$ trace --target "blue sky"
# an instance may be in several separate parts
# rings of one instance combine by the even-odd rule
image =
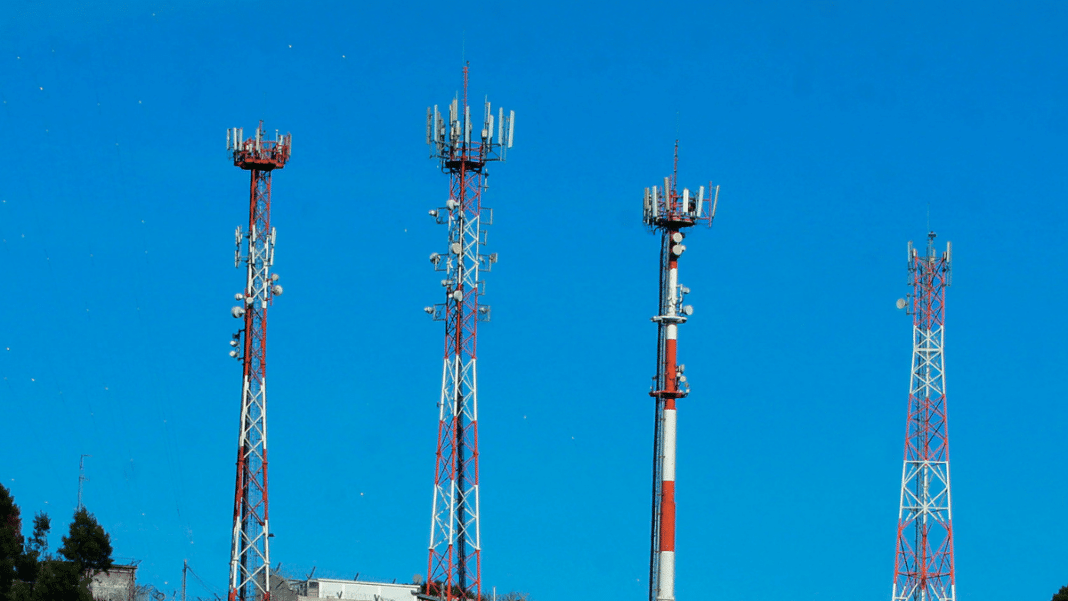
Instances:
[[[241,368],[228,357],[232,296],[244,283],[232,264],[233,228],[246,221],[248,176],[226,159],[223,130],[258,123],[294,133],[293,159],[275,178],[272,222],[278,229],[276,267],[286,291],[270,311],[268,381],[273,559],[293,574],[407,580],[425,570],[443,331],[420,310],[442,294],[427,255],[444,247],[446,234],[425,213],[448,198],[448,180],[426,156],[425,107],[448,102],[461,84],[462,59],[471,61],[471,95],[517,111],[516,146],[493,173],[484,202],[496,210],[488,242],[501,257],[487,281],[494,322],[480,330],[483,583],[549,600],[582,593],[640,601],[647,587],[652,408],[646,393],[654,369],[657,239],[641,227],[641,192],[670,173],[672,141],[680,137],[680,183],[722,185],[716,225],[690,236],[680,273],[696,313],[680,332],[680,353],[694,392],[679,406],[678,598],[884,600],[892,579],[910,353],[910,319],[893,302],[906,294],[906,243],[923,240],[927,223],[954,246],[954,283],[948,294],[946,342],[958,593],[961,601],[1046,598],[1068,581],[1064,420],[1066,336],[1068,73],[1068,7],[1061,3],[699,3],[670,5],[553,3],[502,5],[130,1],[106,3],[8,3],[0,7],[0,241],[0,399],[7,435],[0,439],[0,475],[27,517],[42,509],[54,516],[53,549],[76,505],[79,454],[89,454],[84,501],[111,534],[117,557],[140,560],[140,581],[175,590],[184,558],[217,593],[226,588]]]

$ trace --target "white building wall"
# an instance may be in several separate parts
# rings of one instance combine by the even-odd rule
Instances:
[[[318,597],[314,592],[314,586],[309,586],[309,597],[298,597],[299,600],[316,598],[321,599],[345,599],[363,601],[414,601],[414,592],[418,592],[419,585],[367,582],[325,579],[317,579],[310,582],[318,584]]]
[[[136,566],[130,565],[114,565],[109,572],[101,572],[94,575],[88,587],[95,601],[133,601],[136,583]]]

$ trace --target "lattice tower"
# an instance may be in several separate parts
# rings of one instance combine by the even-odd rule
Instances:
[[[913,347],[906,432],[892,601],[955,601],[955,585],[949,461],[948,422],[944,365],[944,330],[945,292],[951,282],[951,245],[947,243],[945,252],[938,256],[934,245],[935,233],[930,231],[925,254],[920,256],[910,241],[908,246],[909,280],[912,290],[908,300],[898,300],[899,309],[908,307],[913,317]]]
[[[240,304],[231,309],[232,317],[243,320],[243,328],[232,337],[230,356],[242,362],[243,374],[229,581],[229,601],[270,601],[268,504],[266,394],[266,354],[267,310],[275,297],[283,293],[276,274],[272,273],[276,232],[270,221],[272,171],[285,167],[291,152],[291,135],[275,133],[275,140],[265,140],[262,120],[253,137],[244,138],[242,128],[233,128],[227,131],[227,147],[235,165],[251,172],[248,230],[244,232],[239,226],[235,233],[235,267],[245,264],[247,271],[245,290],[234,297]]]
[[[428,314],[445,324],[444,364],[439,409],[439,421],[426,588],[424,596],[436,599],[481,598],[481,547],[479,517],[478,416],[476,364],[478,323],[490,319],[490,306],[479,302],[485,290],[481,273],[488,272],[498,256],[480,252],[486,241],[485,227],[492,224],[492,210],[482,206],[482,194],[486,188],[487,162],[503,161],[512,143],[515,111],[494,115],[489,101],[485,101],[482,123],[474,123],[468,103],[468,69],[465,65],[463,97],[456,96],[449,105],[447,117],[435,106],[427,110],[427,137],[431,157],[439,161],[442,171],[450,175],[450,197],[443,207],[429,211],[439,224],[447,225],[448,243],[445,253],[431,253],[430,260],[443,277],[444,302],[425,308]]]

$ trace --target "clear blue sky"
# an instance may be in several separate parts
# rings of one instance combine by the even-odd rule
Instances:
[[[444,248],[445,234],[425,213],[447,199],[448,185],[424,147],[425,107],[448,102],[461,84],[462,56],[471,61],[471,93],[517,112],[516,147],[493,173],[485,202],[496,210],[488,242],[501,259],[487,280],[494,321],[480,331],[483,576],[487,588],[528,591],[540,601],[590,595],[641,601],[647,586],[652,407],[646,393],[654,368],[657,240],[640,225],[641,191],[669,174],[673,139],[681,137],[680,177],[683,185],[722,184],[716,227],[691,235],[680,276],[697,311],[680,333],[680,354],[694,391],[679,408],[678,598],[880,601],[890,595],[910,357],[910,318],[893,306],[906,292],[906,243],[923,239],[927,223],[954,246],[954,284],[948,294],[946,337],[958,591],[961,601],[1045,599],[1068,580],[1065,425],[1068,113],[1068,6],[1062,3],[811,2],[653,4],[549,2],[524,5],[124,1],[104,4],[9,2],[0,7],[0,378],[0,476],[27,515],[51,512],[56,547],[76,504],[79,454],[89,454],[85,502],[111,534],[117,557],[141,560],[140,579],[170,591],[178,586],[183,558],[217,591],[225,589],[241,378],[226,342],[238,324],[227,313],[244,275],[232,266],[234,227],[246,221],[248,176],[228,162],[223,137],[226,127],[254,128],[258,120],[294,134],[294,158],[275,178],[276,267],[286,291],[270,312],[268,381],[273,559],[294,574],[408,580],[426,565],[443,328],[420,310],[441,297],[428,255]]]

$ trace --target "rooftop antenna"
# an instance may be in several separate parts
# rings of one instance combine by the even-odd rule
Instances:
[[[83,509],[82,494],[83,496],[83,483],[89,481],[89,478],[85,476],[84,469],[84,459],[92,456],[88,454],[83,454],[80,456],[79,473],[78,500],[78,510]]]

